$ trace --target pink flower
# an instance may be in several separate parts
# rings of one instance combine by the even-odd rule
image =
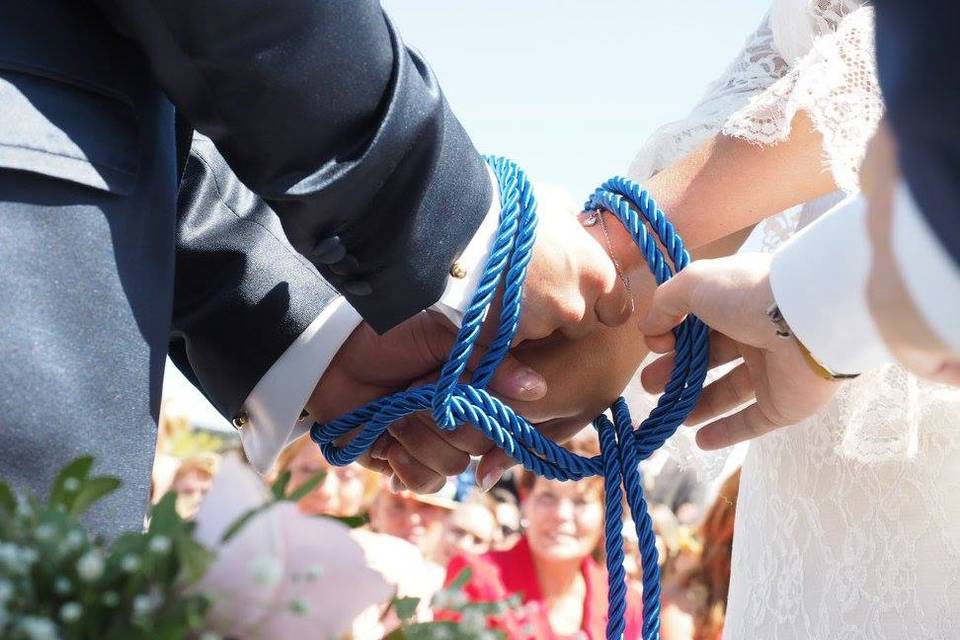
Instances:
[[[269,501],[269,492],[255,473],[235,457],[226,459],[197,515],[196,539],[218,553],[216,559],[198,587],[214,602],[208,619],[213,630],[226,637],[243,638],[336,637],[348,632],[357,615],[372,604],[387,602],[393,591],[378,572],[368,568],[362,548],[351,538],[348,527],[332,519],[302,515],[293,503],[285,502],[274,505],[250,519],[225,543],[221,542],[226,529],[243,514]]]

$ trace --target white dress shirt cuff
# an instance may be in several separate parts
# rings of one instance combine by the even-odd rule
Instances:
[[[345,298],[339,297],[327,306],[260,379],[242,406],[248,420],[240,429],[241,441],[248,460],[261,473],[269,472],[283,448],[307,432],[312,422],[299,419],[307,401],[334,356],[361,321],[361,317]]]
[[[305,404],[330,362],[362,319],[345,298],[339,298],[326,308],[288,348],[259,381],[242,406],[247,420],[240,430],[243,447],[250,462],[260,473],[267,473],[284,447],[306,433],[311,425],[309,420],[298,420]],[[487,168],[496,193],[488,211],[476,233],[456,262],[456,272],[463,277],[450,276],[441,298],[433,307],[459,326],[477,288],[497,233],[500,212],[499,185],[493,172]]]
[[[895,189],[893,202],[891,240],[893,254],[906,288],[918,311],[935,334],[954,352],[960,353],[960,269],[941,244],[921,213],[905,181],[901,180]]]
[[[488,166],[488,173],[492,182],[494,195],[489,209],[476,233],[455,263],[445,289],[439,300],[431,307],[444,315],[455,325],[459,327],[482,277],[496,237],[499,226],[500,213],[499,184],[495,175]]]
[[[814,358],[832,372],[840,374],[854,374],[863,372],[893,360],[870,314],[866,298],[866,287],[871,261],[871,249],[865,225],[866,203],[862,196],[857,195],[844,200],[784,244],[775,254],[771,267],[770,282],[776,302],[784,318],[797,339],[810,351]]]

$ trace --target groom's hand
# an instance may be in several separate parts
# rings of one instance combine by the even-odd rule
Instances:
[[[307,409],[315,421],[326,422],[380,397],[406,388],[416,381],[436,371],[447,359],[456,336],[445,319],[431,312],[422,312],[379,336],[367,323],[360,324],[343,345],[329,365],[307,403]],[[498,369],[490,384],[491,390],[506,398],[528,401],[539,399],[547,392],[544,378],[535,371],[508,355]],[[438,440],[425,433],[418,443],[420,450],[411,452],[433,463],[450,465],[449,461],[437,461],[432,459],[447,453],[445,449],[437,449]],[[373,460],[366,453],[360,461],[375,470],[390,472],[384,460]],[[476,366],[484,349],[478,346],[468,364],[468,371]],[[467,455],[465,460],[459,460],[465,468],[470,459]]]
[[[570,338],[582,337],[603,326],[614,327],[622,325],[631,315],[630,295],[622,281],[602,239],[593,238],[577,219],[579,209],[563,191],[538,185],[536,193],[540,215],[533,252],[524,285],[521,318],[515,342],[544,338],[558,331]],[[488,323],[496,322],[497,313],[490,313]]]
[[[711,368],[743,359],[741,363],[705,388],[699,402],[687,420],[688,425],[710,422],[697,433],[697,442],[705,449],[722,448],[798,422],[813,414],[830,400],[840,384],[820,377],[808,364],[798,343],[778,336],[766,312],[774,300],[769,280],[770,256],[765,254],[742,254],[720,259],[696,261],[657,289],[650,313],[640,326],[652,351],[665,354],[673,350],[674,338],[671,330],[689,314],[695,315],[711,327],[709,360]],[[645,368],[641,377],[644,388],[653,393],[663,391],[673,366],[673,356],[668,354]],[[745,404],[750,404],[731,415],[716,418]]]

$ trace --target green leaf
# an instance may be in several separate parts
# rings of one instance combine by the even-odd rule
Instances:
[[[187,535],[177,537],[176,548],[180,562],[181,578],[186,584],[191,585],[199,581],[205,574],[214,557],[214,553]]]
[[[447,590],[461,590],[465,586],[472,576],[472,569],[465,567],[457,576],[449,586]]]
[[[280,500],[284,499],[291,475],[290,471],[286,470],[281,472],[271,486],[271,492],[276,500]]]
[[[76,458],[60,470],[52,486],[49,500],[51,507],[62,506],[69,511],[77,494],[86,480],[94,462],[94,458],[88,455]],[[77,484],[74,491],[69,490],[70,484]]]
[[[120,487],[121,481],[117,478],[109,476],[101,476],[88,479],[77,493],[72,504],[69,508],[69,514],[76,516],[81,515],[95,503],[116,490]]]
[[[226,530],[220,542],[225,543],[235,535],[254,517],[270,508],[274,503],[266,503],[249,510],[236,519]]]
[[[359,528],[365,526],[368,522],[367,518],[363,516],[320,516],[338,521],[352,529]]]
[[[151,515],[149,529],[150,533],[170,533],[182,527],[183,521],[177,513],[175,508],[176,502],[176,494],[173,490],[169,490],[151,510]]]
[[[425,622],[402,627],[395,630],[385,637],[384,640],[433,640],[441,638],[456,638],[460,640],[470,640],[476,638],[477,634],[467,634],[456,622]],[[497,635],[494,631],[495,637],[503,638],[502,634]],[[485,630],[484,637],[489,634],[490,630]]]
[[[414,597],[395,597],[392,604],[398,617],[401,621],[407,621],[412,619],[420,602],[420,598]]]
[[[13,492],[5,482],[0,481],[0,507],[6,511],[8,515],[12,516],[15,512],[16,508],[16,498]]]
[[[322,483],[326,475],[326,471],[320,471],[312,476],[285,497],[285,499],[293,502],[297,502],[307,495]]]

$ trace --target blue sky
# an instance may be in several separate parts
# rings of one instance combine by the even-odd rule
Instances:
[[[623,173],[643,140],[659,125],[682,117],[702,95],[707,84],[724,70],[767,10],[769,0],[443,0],[384,0],[383,4],[408,43],[421,51],[433,68],[452,107],[482,153],[506,155],[521,163],[534,180],[565,185],[578,199],[611,174]]]

